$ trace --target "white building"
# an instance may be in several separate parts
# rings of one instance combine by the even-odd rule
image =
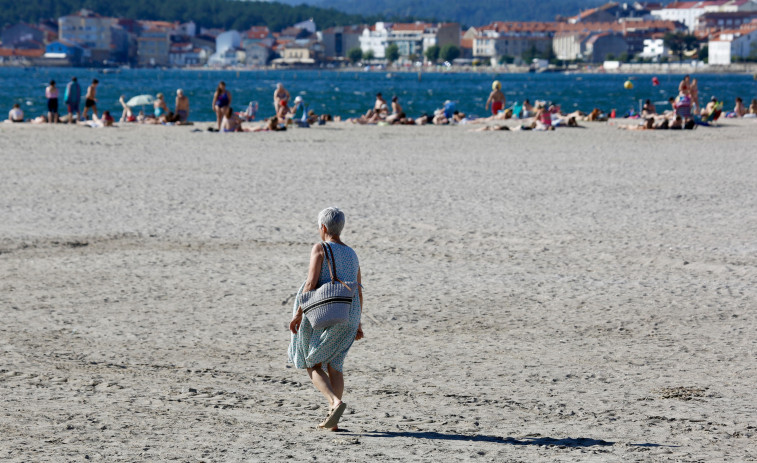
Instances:
[[[660,58],[668,55],[670,50],[666,47],[662,38],[650,38],[643,41],[644,47],[643,52],[639,55],[643,58],[650,59]]]
[[[708,63],[714,65],[730,65],[734,57],[744,58],[754,54],[757,50],[757,22],[752,22],[749,26],[736,30],[727,30],[723,31],[718,35],[710,39],[708,44],[709,52]]]
[[[236,51],[240,51],[242,41],[241,34],[235,30],[231,30],[219,34],[216,38],[216,52],[208,58],[208,66],[233,66],[238,65],[240,56]],[[242,52],[241,59],[244,60],[244,55]]]
[[[665,20],[677,21],[685,24],[688,29],[692,31],[696,28],[698,18],[705,13],[716,12],[732,12],[757,11],[757,0],[710,0],[708,1],[689,1],[683,2],[677,1],[670,4],[663,8],[657,10],[653,10],[651,14]]]
[[[377,22],[374,26],[364,29],[362,34],[359,39],[360,47],[364,54],[371,51],[376,59],[381,59],[385,58],[385,49],[388,44],[388,39],[390,30],[392,23]]]

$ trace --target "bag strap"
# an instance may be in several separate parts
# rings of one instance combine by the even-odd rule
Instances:
[[[332,282],[338,280],[336,272],[336,268],[333,255],[333,252],[327,242],[321,242],[321,245],[324,250],[325,257],[329,271]]]
[[[320,242],[323,248],[326,255],[326,259],[330,262],[331,266],[327,264],[331,278],[332,282],[336,281],[340,283],[349,290],[353,290],[347,284],[340,280],[337,276],[336,270],[335,259],[330,244],[327,242]],[[333,271],[331,270],[333,266]]]

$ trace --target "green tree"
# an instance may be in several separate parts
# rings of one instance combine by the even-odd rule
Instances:
[[[347,55],[347,59],[354,64],[360,61],[363,57],[363,53],[360,47],[355,47],[348,50]]]
[[[498,60],[499,64],[510,64],[514,63],[515,59],[514,57],[507,55],[501,55]]]
[[[539,54],[539,52],[536,46],[532,44],[531,47],[524,52],[522,53],[521,58],[525,63],[530,64],[533,62],[533,59],[537,58]]]
[[[618,58],[618,60],[621,62],[626,63],[630,62],[630,56],[628,52],[622,52]]]
[[[448,44],[441,48],[440,53],[440,58],[445,61],[450,63],[459,57],[461,53],[460,48],[452,44]]]
[[[388,62],[392,63],[398,60],[400,56],[399,51],[399,47],[395,44],[389,44],[385,49],[385,57]]]
[[[709,49],[708,45],[704,45],[700,50],[698,55],[700,60],[706,63],[708,62],[709,54]],[[754,49],[755,48],[755,44],[753,42],[752,48]]]
[[[753,42],[750,47],[750,52],[749,57],[755,59],[757,59],[757,42]]]
[[[539,55],[539,57],[548,61],[551,62],[557,59],[557,57],[553,50],[552,46],[549,46],[543,50]]]
[[[699,41],[695,36],[681,32],[667,32],[663,38],[664,43],[669,49],[671,54],[676,55],[680,61],[683,61],[683,57],[686,52],[696,50]]]
[[[438,61],[440,53],[440,49],[441,48],[436,45],[431,45],[433,46],[428,47],[424,53],[425,56],[428,61],[434,63]]]
[[[364,61],[372,61],[375,57],[373,50],[368,50],[364,52],[363,53],[362,57]]]

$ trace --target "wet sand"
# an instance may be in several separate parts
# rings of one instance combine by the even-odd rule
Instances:
[[[116,130],[0,124],[0,459],[10,461],[176,461],[650,461],[745,461],[757,458],[757,315],[757,154],[757,121],[724,121],[721,127],[690,132],[624,132],[602,123],[550,133],[518,132],[469,133],[465,127],[357,127],[345,124],[275,133],[218,134],[192,130],[206,127],[121,127]],[[291,298],[306,275],[309,249],[316,240],[317,211],[333,204],[348,214],[343,240],[357,249],[365,286],[364,340],[355,343],[345,363],[347,411],[337,434],[314,430],[327,410],[305,372],[286,365]]]

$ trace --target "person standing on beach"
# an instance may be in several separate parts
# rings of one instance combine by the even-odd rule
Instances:
[[[298,291],[293,308],[293,317],[289,325],[291,333],[291,340],[288,352],[289,361],[297,368],[306,369],[314,385],[328,401],[329,411],[327,418],[318,425],[320,429],[335,431],[346,406],[342,399],[344,391],[343,363],[354,341],[363,338],[361,323],[361,314],[363,302],[360,268],[358,258],[354,250],[343,242],[340,237],[345,223],[345,214],[336,207],[330,207],[321,211],[318,216],[319,235],[322,242],[314,245],[311,250],[308,277]],[[308,319],[304,317],[299,302],[301,293],[314,290],[332,280],[329,260],[325,258],[325,248],[330,249],[336,274],[334,277],[340,280],[357,282],[356,294],[352,301],[348,321],[324,328],[314,329]]]
[[[64,96],[64,100],[67,106],[68,118],[68,123],[74,123],[73,113],[76,113],[76,119],[80,120],[80,106],[81,90],[76,77],[72,77],[72,80],[67,84]]]
[[[692,102],[692,107],[694,111],[698,111],[701,109],[700,107],[698,89],[698,82],[696,78],[691,81],[689,89]]]
[[[56,88],[55,80],[51,80],[48,86],[45,91],[45,95],[47,100],[48,116],[48,123],[59,123],[58,105],[58,100],[59,92],[57,86]]]
[[[212,107],[217,116],[217,130],[220,132],[222,121],[227,112],[227,108],[230,107],[231,101],[231,95],[226,88],[225,81],[220,81],[213,97]]]
[[[181,88],[176,91],[175,110],[175,118],[178,123],[185,123],[188,121],[189,111],[189,100]]]
[[[97,116],[96,96],[96,92],[99,82],[97,79],[93,79],[91,85],[87,89],[85,97],[85,106],[84,110],[82,114],[82,119],[85,120],[87,119],[87,115],[89,108],[92,108],[92,112],[93,116]]]
[[[504,109],[506,102],[506,98],[504,94],[501,90],[501,83],[496,79],[492,84],[492,91],[489,96],[486,102],[485,106],[485,110],[489,110],[489,106],[491,103],[491,109],[492,115],[496,115],[499,111]]]
[[[278,117],[282,113],[288,113],[288,102],[291,97],[290,93],[285,89],[282,83],[277,83],[273,96],[275,111]]]
[[[678,87],[679,94],[684,94],[690,96],[691,90],[690,76],[689,75],[685,75],[681,82],[679,84],[679,89]]]

